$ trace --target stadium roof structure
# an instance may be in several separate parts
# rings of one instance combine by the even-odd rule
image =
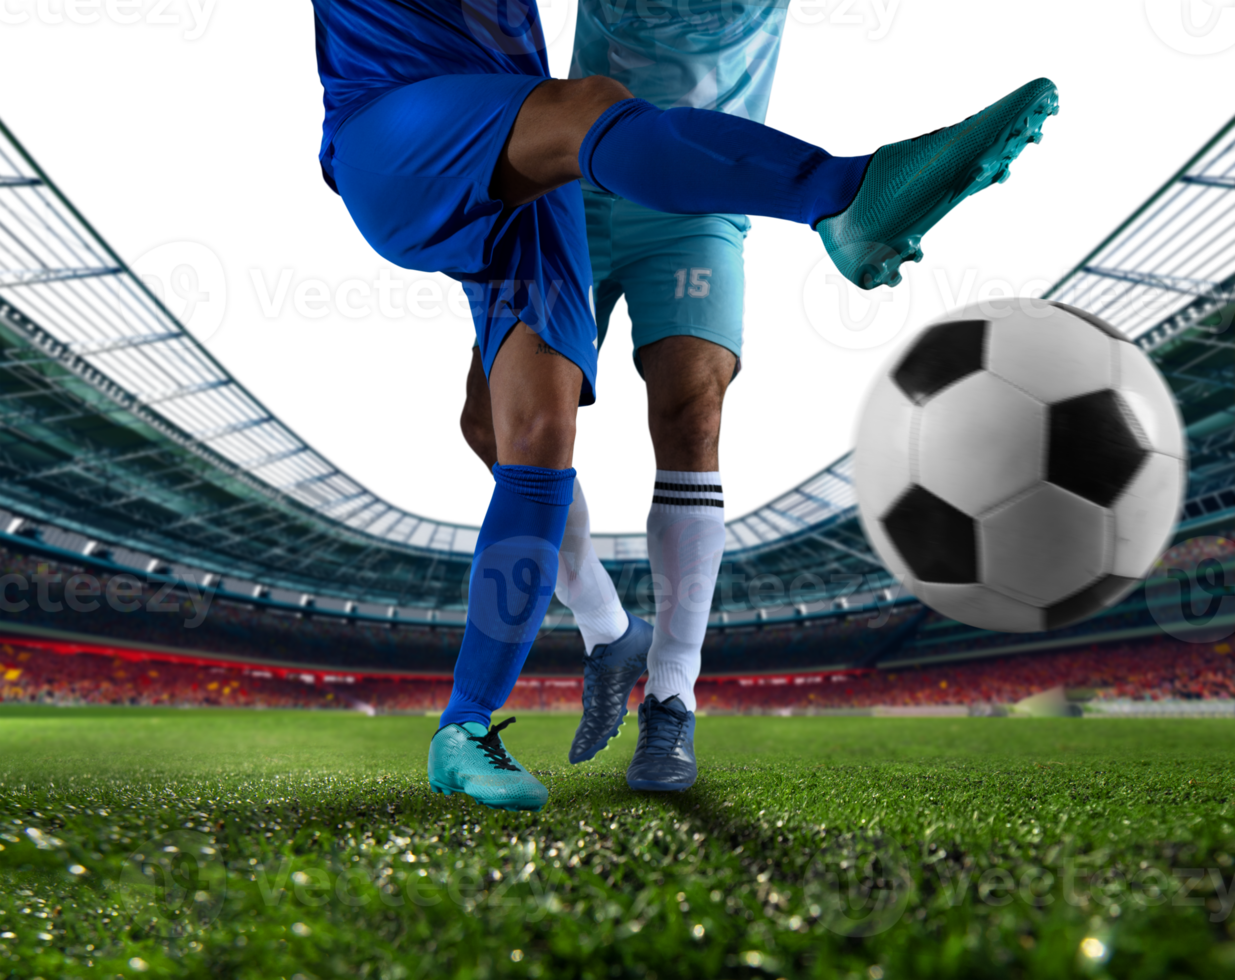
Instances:
[[[383,501],[312,449],[226,371],[119,257],[0,122],[0,507],[59,529],[60,539],[170,562],[239,583],[371,604],[438,609],[461,609],[478,528],[430,520]],[[1194,457],[1187,514],[1192,525],[1231,516],[1233,504],[1231,313],[1235,308],[1235,118],[1162,188],[1046,295],[1097,313],[1143,345],[1165,373],[1182,405]],[[792,600],[827,602],[846,593],[890,587],[891,581],[868,546],[857,519],[851,457],[847,455],[762,508],[728,523],[726,553],[715,605],[718,611],[749,609],[761,601],[749,584],[766,575],[789,586]],[[646,565],[646,540],[633,535],[596,535],[596,550],[630,602]]]

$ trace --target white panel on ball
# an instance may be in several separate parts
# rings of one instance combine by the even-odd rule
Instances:
[[[855,456],[855,478],[861,509],[873,519],[884,514],[895,499],[911,485],[909,442],[912,419],[915,406],[886,373],[881,373],[870,393],[859,417]]]
[[[1166,382],[1145,353],[1133,343],[1117,343],[1119,356],[1117,388],[1136,418],[1149,444],[1146,448],[1182,459],[1186,454],[1182,423],[1175,400]]]
[[[1035,308],[1027,312],[1018,309],[1001,319],[992,321],[989,329],[987,363],[989,370],[1046,403],[1053,403],[1105,388],[1112,384],[1113,346],[1120,343],[1085,321],[1058,307],[1049,306],[1044,309]]]
[[[1001,592],[1045,607],[1083,589],[1108,571],[1112,517],[1106,509],[1054,485],[1043,484],[1024,496],[981,517],[978,524],[980,581]]]
[[[923,407],[916,448],[918,483],[968,515],[975,516],[1029,488],[1043,477],[1047,416],[1046,407],[985,370],[965,378],[933,398]]]
[[[1112,574],[1124,577],[1139,578],[1145,575],[1167,546],[1173,534],[1186,483],[1186,466],[1181,460],[1155,452],[1147,457],[1132,481],[1111,506],[1115,523]]]
[[[981,585],[968,584],[916,583],[916,597],[938,612],[976,628],[1010,632],[1032,632],[1044,629],[1045,619],[1043,610],[1021,600],[1004,595]]]

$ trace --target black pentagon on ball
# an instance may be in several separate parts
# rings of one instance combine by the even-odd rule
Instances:
[[[1109,388],[1050,405],[1047,477],[1048,481],[1102,506],[1109,506],[1125,488],[1143,463],[1148,454],[1142,438],[1138,437],[1139,427],[1118,393]]]
[[[892,374],[893,381],[911,400],[920,405],[942,389],[968,375],[980,370],[983,366],[987,322],[982,320],[962,320],[938,324],[925,330],[905,354]]]
[[[899,498],[881,519],[886,533],[916,578],[922,582],[963,584],[977,582],[977,526],[973,519],[924,488],[914,485]]]
[[[1079,592],[1052,605],[1045,610],[1045,628],[1049,630],[1058,629],[1078,622],[1104,609],[1115,598],[1130,589],[1138,580],[1114,575],[1106,575]]]

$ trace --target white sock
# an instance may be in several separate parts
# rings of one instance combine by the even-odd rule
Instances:
[[[618,598],[614,584],[597,557],[590,535],[590,520],[586,500],[577,477],[573,489],[573,500],[568,513],[565,533],[559,553],[559,569],[555,592],[558,600],[571,610],[579,627],[588,656],[596,645],[614,642],[624,634],[629,625],[629,619]]]
[[[644,692],[663,702],[675,694],[689,711],[696,710],[694,686],[700,672],[703,643],[725,541],[723,497],[719,472],[657,471],[653,501],[646,524],[650,566],[659,594],[653,639],[648,659],[649,673]]]

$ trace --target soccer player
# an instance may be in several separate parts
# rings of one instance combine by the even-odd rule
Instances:
[[[920,257],[919,240],[958,201],[997,180],[1055,106],[1055,88],[1046,78],[1029,83],[962,123],[858,157],[842,158],[738,115],[688,107],[660,110],[607,76],[551,80],[535,0],[315,0],[318,69],[326,96],[320,160],[326,182],[339,193],[359,231],[379,254],[400,267],[443,272],[461,282],[471,301],[481,362],[488,380],[497,457],[494,494],[479,533],[470,580],[467,621],[448,705],[429,747],[429,782],[436,791],[466,793],[486,806],[540,810],[548,790],[507,752],[491,716],[512,690],[552,594],[576,475],[571,465],[577,406],[595,401],[597,334],[588,296],[591,284],[580,176],[593,186],[653,210],[690,214],[760,214],[811,224],[843,274],[864,288],[898,281],[901,260]]]
[[[720,431],[726,391],[740,373],[746,296],[745,241],[752,224],[746,215],[675,215],[651,210],[584,183],[583,196],[597,305],[598,345],[602,349],[615,308],[624,295],[631,324],[631,360],[647,391],[647,429],[655,464],[646,521],[648,565],[664,592],[658,596],[655,629],[625,612],[592,544],[588,498],[578,477],[558,562],[557,597],[574,613],[584,645],[583,716],[571,749],[572,764],[592,758],[619,732],[631,691],[646,668],[648,677],[638,717],[638,743],[625,778],[634,790],[685,790],[697,779],[694,750],[694,689],[725,538],[725,494],[720,471]],[[692,105],[762,122],[766,120],[788,9],[783,5],[739,6],[728,0],[693,0],[687,16],[663,8],[641,18],[634,5],[620,9],[609,0],[578,0],[569,78],[608,75],[660,109]],[[468,369],[458,431],[480,461],[490,470],[496,459],[487,385],[475,351]]]
[[[741,214],[679,215],[651,210],[585,183],[583,193],[600,345],[604,343],[613,307],[624,292],[631,316],[634,362],[647,385],[649,426],[657,463],[646,530],[651,574],[665,586],[658,598],[654,629],[626,612],[591,543],[589,510],[577,478],[558,569],[556,596],[574,613],[585,645],[583,714],[570,751],[572,764],[593,758],[620,730],[630,693],[646,669],[649,676],[639,714],[639,740],[626,776],[633,789],[683,791],[698,776],[693,745],[695,686],[701,667],[701,651],[725,539],[723,492],[718,456],[722,403],[728,385],[740,369],[744,281],[742,247],[750,221]],[[570,77],[607,76],[662,110],[681,105],[720,111],[760,122],[765,118],[786,16],[786,4],[741,4],[726,0],[696,0],[688,6],[622,10],[610,0],[580,0]],[[490,470],[497,461],[488,392],[478,347],[474,350],[461,424],[468,443]]]

